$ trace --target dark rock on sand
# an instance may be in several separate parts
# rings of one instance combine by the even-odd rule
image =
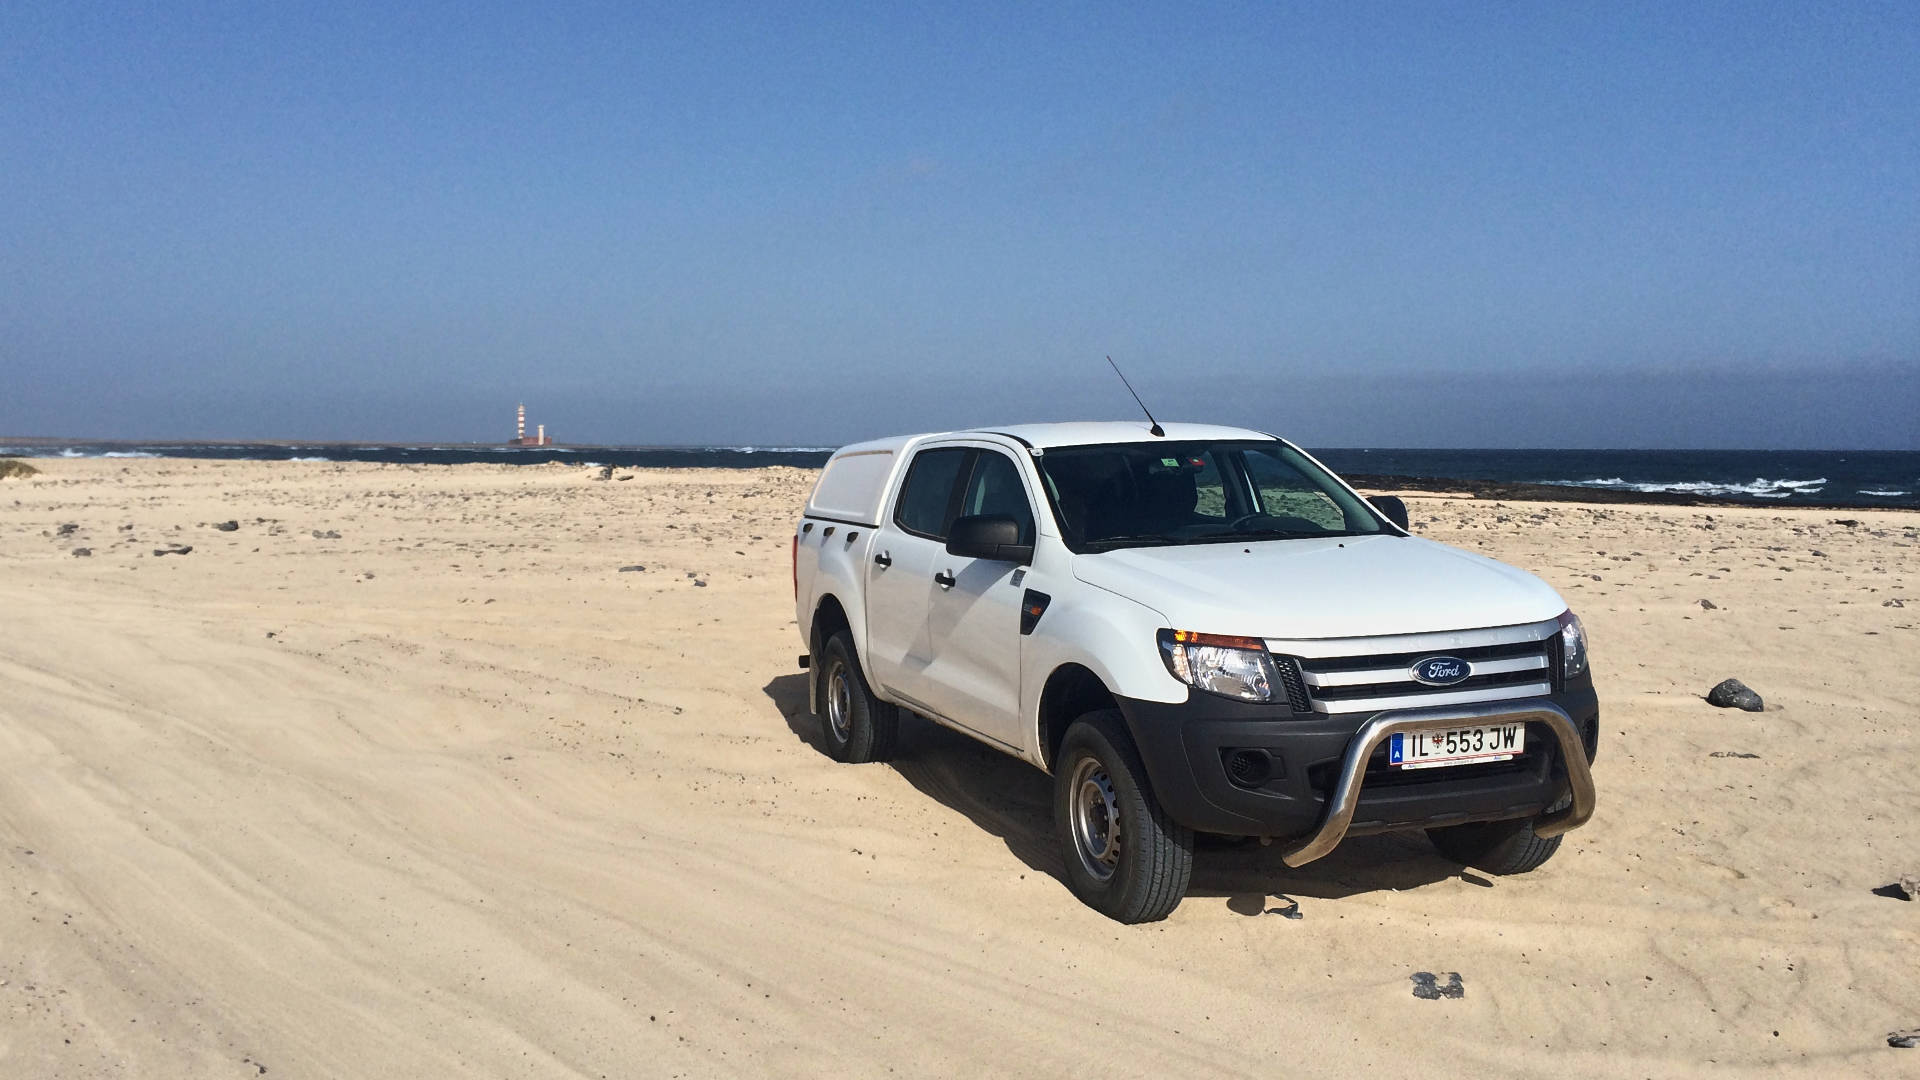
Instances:
[[[1895,1048],[1920,1048],[1920,1028],[1914,1028],[1889,1033],[1887,1040],[1889,1046]]]
[[[1703,598],[1698,601],[1699,606],[1704,610],[1717,610],[1718,606],[1711,601]]]
[[[65,523],[58,526],[55,536],[64,537],[72,535],[78,530],[79,526],[75,523]]]
[[[316,539],[340,539],[341,535],[337,531],[331,530],[317,530],[312,530],[311,536]]]
[[[1708,756],[1712,758],[1759,759],[1760,755],[1749,752],[1725,751],[1713,751]]]
[[[618,568],[618,572],[622,573],[635,572],[644,572],[646,568],[645,565],[635,564],[633,565],[623,566]]]
[[[1736,708],[1750,712],[1758,712],[1764,710],[1764,703],[1761,696],[1736,679],[1727,679],[1716,685],[1708,694],[1706,699],[1708,703],[1721,708]]]
[[[217,531],[230,532],[237,531],[240,526],[236,519],[218,523],[213,526]]]
[[[1904,608],[1904,602],[1898,598],[1893,598],[1883,602],[1882,606],[1889,608]]]
[[[1442,998],[1459,999],[1464,997],[1464,986],[1460,974],[1451,972],[1445,974],[1449,981],[1444,985],[1440,985],[1437,976],[1430,972],[1417,972],[1410,976],[1414,984],[1412,991],[1414,997],[1426,1000],[1437,1000]]]
[[[91,548],[83,547],[74,548],[71,554],[75,557],[91,557],[93,553]]]
[[[153,550],[153,555],[157,557],[169,555],[185,555],[190,553],[193,549],[191,545],[177,545],[167,548],[157,548]]]

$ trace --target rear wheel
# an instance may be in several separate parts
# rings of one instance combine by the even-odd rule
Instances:
[[[890,760],[896,744],[899,720],[897,706],[881,701],[874,696],[859,665],[849,633],[842,631],[830,637],[824,650],[821,720],[828,753],[837,760],[851,764]]]
[[[1130,924],[1162,920],[1181,902],[1191,877],[1194,834],[1168,817],[1154,798],[1136,750],[1117,710],[1086,713],[1067,730],[1055,763],[1054,816],[1069,888],[1082,902],[1119,922]]]
[[[1541,866],[1558,850],[1563,837],[1540,838],[1533,832],[1533,818],[1507,821],[1465,824],[1427,830],[1428,836],[1442,855],[1453,861],[1497,875],[1510,875],[1528,872]],[[1550,813],[1570,805],[1570,794],[1548,808]]]

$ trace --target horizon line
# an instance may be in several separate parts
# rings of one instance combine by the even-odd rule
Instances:
[[[449,448],[484,448],[521,451],[564,450],[770,450],[803,453],[830,453],[847,444],[749,443],[655,443],[645,444],[553,442],[542,446],[516,446],[506,442],[474,440],[372,441],[329,439],[196,438],[186,439],[95,438],[60,436],[0,435],[0,447],[117,446],[187,447],[347,447],[413,449]],[[1562,446],[1359,446],[1312,445],[1314,450],[1467,452],[1472,451],[1531,452],[1802,453],[1917,453],[1920,446],[1904,448],[1846,447]],[[1310,445],[1287,439],[1299,446]]]

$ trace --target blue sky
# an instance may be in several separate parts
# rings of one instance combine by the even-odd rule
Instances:
[[[1920,448],[1920,4],[1864,4],[983,6],[484,5],[75,5],[13,0],[0,20],[0,435],[483,441],[505,437],[516,400],[565,440],[629,443],[835,443],[899,430],[1128,414],[1133,406],[1100,358],[1111,352],[1163,417],[1249,423],[1320,445]]]

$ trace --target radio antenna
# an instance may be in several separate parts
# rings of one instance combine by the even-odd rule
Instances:
[[[1149,419],[1150,425],[1150,434],[1157,437],[1164,437],[1165,433],[1162,427],[1154,419],[1150,412],[1111,357],[1107,354],[1106,358],[1113,369]]]

